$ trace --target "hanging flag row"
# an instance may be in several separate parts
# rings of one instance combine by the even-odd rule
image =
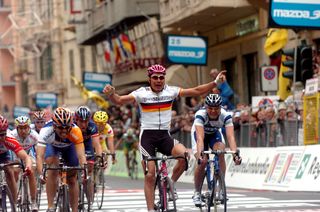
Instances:
[[[136,54],[136,48],[134,42],[130,40],[127,34],[123,33],[121,33],[118,37],[110,38],[103,42],[104,50],[104,55],[106,62],[111,63],[119,64],[121,61],[126,59],[133,58]]]

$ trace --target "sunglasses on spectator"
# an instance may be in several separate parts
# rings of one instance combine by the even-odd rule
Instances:
[[[152,76],[151,79],[156,80],[161,80],[161,81],[165,79],[165,77],[163,76]]]

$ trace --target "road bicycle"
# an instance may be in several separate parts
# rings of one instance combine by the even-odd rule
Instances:
[[[18,195],[17,203],[18,211],[23,212],[27,212],[31,211],[31,204],[30,195],[29,184],[29,180],[28,176],[24,173],[23,172],[20,176],[19,182]],[[24,170],[25,167],[24,166],[22,162],[21,161],[19,165],[18,165],[21,170]]]
[[[62,162],[60,162],[58,167],[47,166],[46,164],[44,165],[43,174],[44,179],[45,179],[47,170],[59,171],[60,181],[59,179],[58,193],[55,199],[55,203],[54,205],[56,210],[58,209],[59,212],[69,212],[71,211],[69,203],[69,187],[67,183],[67,173],[71,171],[83,171],[84,175],[83,176],[84,179],[86,179],[86,169],[81,167],[73,167],[67,166]]]
[[[103,153],[102,156],[95,155],[95,160],[93,172],[93,186],[94,194],[92,198],[92,202],[96,202],[97,206],[99,210],[102,208],[103,200],[104,200],[105,184],[105,179],[104,172],[106,168],[108,163],[107,156],[113,156],[116,154],[107,153]]]
[[[11,162],[9,163],[1,163],[0,166],[0,185],[1,197],[0,195],[1,205],[0,212],[8,212],[6,211],[16,212],[16,208],[12,194],[10,190],[6,181],[6,177],[5,170],[12,166],[21,166],[21,163],[19,162]]]
[[[129,175],[131,179],[138,179],[138,163],[136,159],[136,155],[137,151],[136,149],[132,149],[128,152],[129,164]]]
[[[41,179],[39,174],[37,177],[37,192],[36,201],[39,211],[40,209],[41,203],[40,205],[41,200],[41,196],[44,186],[42,182],[41,184]]]
[[[187,152],[182,156],[178,156],[176,157],[163,155],[159,157],[149,157],[145,160],[148,161],[155,161],[156,167],[156,180],[154,188],[155,191],[158,190],[159,200],[155,206],[156,211],[169,212],[173,212],[177,211],[176,206],[175,190],[174,185],[171,179],[168,175],[167,162],[169,160],[183,158],[181,159],[185,159],[186,165],[185,171],[188,167],[188,154]]]
[[[210,212],[213,205],[213,211],[218,211],[218,205],[220,205],[223,211],[226,212],[227,210],[227,194],[225,181],[224,174],[220,168],[219,161],[219,155],[224,154],[239,154],[239,151],[219,150],[208,150],[201,153],[207,156],[208,160],[206,166],[204,179],[203,179],[200,192],[203,203],[204,202],[208,212]],[[213,158],[210,158],[210,155],[213,155]]]

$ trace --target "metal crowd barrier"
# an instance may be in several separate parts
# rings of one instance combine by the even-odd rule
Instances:
[[[294,146],[303,145],[302,125],[302,121],[298,120],[285,120],[281,123],[275,122],[267,122],[258,126],[258,127],[253,123],[248,123],[240,124],[240,128],[235,131],[235,137],[238,147],[266,147],[289,146]],[[178,140],[188,148],[191,148],[191,136],[190,132],[181,131],[171,135]]]

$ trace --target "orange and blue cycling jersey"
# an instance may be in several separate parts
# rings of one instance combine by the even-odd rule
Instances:
[[[79,164],[75,147],[77,145],[83,145],[83,136],[81,130],[77,125],[73,124],[68,134],[66,139],[61,139],[55,132],[53,126],[53,121],[49,121],[40,131],[40,136],[38,145],[46,147],[45,155],[45,159],[52,157],[57,157],[61,156],[64,160],[67,166],[78,166]]]
[[[42,128],[40,132],[39,141],[38,145],[41,146],[45,146],[48,144],[58,148],[64,148],[69,146],[73,144],[77,145],[75,144],[83,143],[83,136],[81,130],[77,125],[73,124],[71,129],[66,139],[62,139],[58,137],[53,128],[53,123],[54,122],[50,121]]]

